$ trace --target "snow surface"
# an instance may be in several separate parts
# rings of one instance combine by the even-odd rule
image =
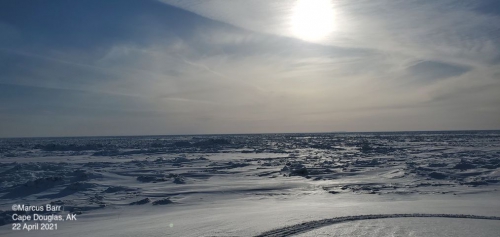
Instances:
[[[301,237],[318,236],[378,236],[382,237],[393,236],[451,237],[487,237],[498,236],[500,229],[498,221],[458,219],[428,218],[407,218],[401,219],[360,221],[349,223],[345,223],[333,225],[297,235]]]
[[[496,236],[491,234],[500,233],[500,221],[494,219],[500,216],[500,131],[483,131],[479,132],[439,132],[235,135],[55,138],[0,139],[0,236],[273,236],[287,236],[293,234],[300,236],[445,236]],[[78,221],[59,222],[57,231],[12,231],[11,205],[16,204],[42,205],[52,203],[64,206],[64,213],[77,213]],[[347,222],[331,222],[332,218],[355,216]],[[363,220],[365,215],[384,215],[382,219]],[[494,218],[491,220],[469,219],[460,215],[473,215],[478,218]],[[464,225],[475,227],[460,232]],[[318,225],[319,221],[331,220]]]

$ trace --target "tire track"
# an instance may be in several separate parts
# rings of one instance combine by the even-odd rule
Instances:
[[[365,215],[338,217],[307,222],[301,223],[294,225],[276,229],[262,233],[255,237],[270,237],[287,236],[294,235],[310,231],[314,229],[334,224],[362,220],[378,219],[395,218],[404,218],[415,217],[419,218],[426,217],[452,218],[471,219],[494,220],[500,220],[500,217],[494,216],[467,215],[459,214],[423,214],[416,213],[412,214],[387,214]]]

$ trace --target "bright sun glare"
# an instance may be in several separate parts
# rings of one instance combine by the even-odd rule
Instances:
[[[292,29],[295,36],[301,39],[309,41],[317,41],[322,39],[332,31],[334,26],[334,16],[331,1],[329,0],[298,0],[294,6],[292,18]]]

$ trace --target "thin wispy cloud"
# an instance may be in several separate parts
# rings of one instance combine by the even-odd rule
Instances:
[[[332,20],[331,29],[320,34],[303,29],[303,34],[295,29],[298,1],[135,1],[22,1],[7,0],[0,3],[0,90],[16,92],[1,95],[2,127],[0,136],[45,135],[101,135],[134,134],[282,132],[388,130],[430,130],[446,124],[442,129],[484,129],[499,128],[500,24],[500,12],[493,10],[496,2],[488,0],[469,2],[451,0],[433,1],[351,1],[345,0],[323,1],[325,6],[331,6],[332,17],[325,15],[325,19]],[[56,129],[43,121],[56,121],[66,125],[66,130]],[[144,116],[129,115],[132,111],[142,111]],[[84,123],[99,129],[82,129]],[[148,128],[141,132],[144,123],[148,123]]]

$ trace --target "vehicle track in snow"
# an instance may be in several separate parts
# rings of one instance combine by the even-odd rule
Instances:
[[[334,224],[348,222],[352,221],[367,220],[375,219],[398,218],[424,218],[428,217],[439,218],[452,218],[469,219],[492,220],[500,220],[500,217],[494,216],[467,215],[461,214],[425,214],[416,213],[412,214],[386,214],[364,215],[337,217],[313,221],[305,222],[272,230],[271,231],[267,231],[256,236],[257,237],[266,237],[289,236],[294,235],[310,231],[319,228]]]

